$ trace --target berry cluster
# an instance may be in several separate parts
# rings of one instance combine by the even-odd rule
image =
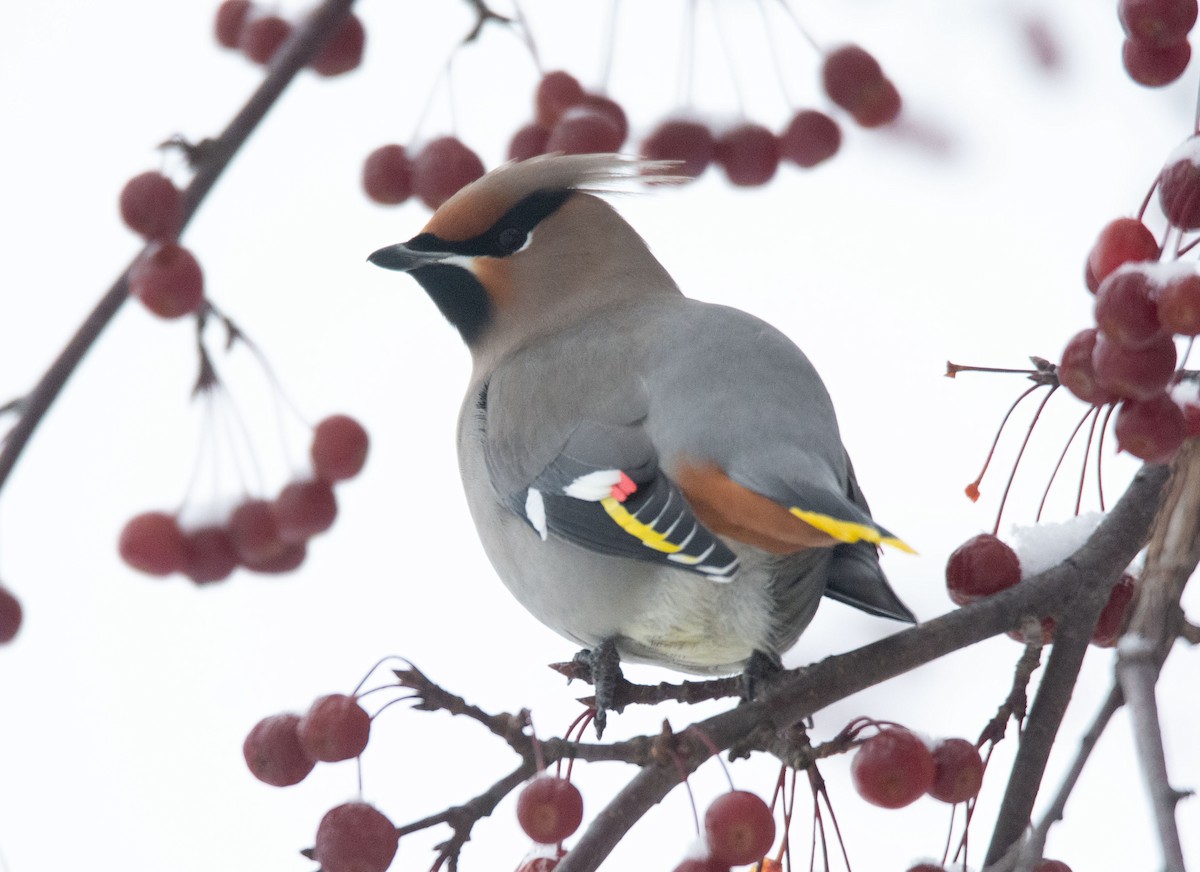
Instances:
[[[279,787],[297,784],[311,772],[317,762],[337,762],[359,757],[369,741],[371,718],[355,697],[341,694],[333,694],[317,698],[303,717],[292,712],[269,716],[258,722],[246,737],[243,746],[245,761],[252,774],[265,783]]]
[[[905,807],[926,794],[946,803],[955,804],[968,801],[977,796],[983,781],[984,763],[975,745],[962,738],[943,739],[931,747],[909,729],[893,725],[883,727],[860,746],[851,763],[851,776],[857,792],[870,803],[884,808],[895,809]]]
[[[946,567],[947,588],[951,599],[958,605],[965,605],[1014,586],[1021,581],[1021,570],[1019,557],[1011,547],[993,534],[984,533],[976,536],[961,545],[951,554]],[[1099,647],[1113,647],[1119,637],[1135,592],[1135,579],[1126,573],[1113,589],[1093,631],[1091,643]],[[1041,633],[1043,643],[1052,642],[1055,626],[1054,619],[1041,618]],[[1024,634],[1014,630],[1008,634],[1019,641],[1024,641]]]
[[[1188,35],[1197,20],[1198,7],[1197,0],[1121,0],[1118,4],[1118,18],[1126,36],[1122,49],[1123,64],[1130,77],[1139,84],[1149,87],[1160,87],[1177,80],[1184,72],[1190,61],[1191,51]]]
[[[837,122],[822,110],[801,109],[778,136],[764,125],[747,121],[720,132],[693,118],[673,117],[659,122],[643,140],[638,151],[645,159],[680,162],[670,173],[696,179],[713,163],[721,167],[731,183],[740,186],[759,186],[771,181],[783,159],[808,169],[832,157],[839,150],[843,134]],[[508,159],[518,161],[549,153],[581,154],[619,152],[629,136],[629,122],[621,105],[606,95],[587,91],[568,71],[553,71],[543,76],[534,93],[534,118],[514,132],[508,147]],[[454,192],[483,174],[485,168],[477,155],[454,137],[442,137],[429,142],[410,159],[403,145],[388,144],[370,153],[363,167],[363,186],[371,201],[395,206],[415,195],[434,210]],[[865,128],[881,127],[897,118],[901,108],[901,96],[873,56],[858,46],[845,45],[828,52],[823,59],[822,80],[828,99]]]
[[[347,415],[333,415],[320,422],[314,430],[310,450],[314,478],[288,483],[272,501],[248,497],[235,507],[224,522],[184,531],[175,515],[157,511],[143,513],[128,521],[119,537],[119,552],[125,563],[145,573],[162,577],[179,571],[198,585],[226,579],[239,565],[254,572],[273,574],[293,571],[305,560],[308,539],[329,529],[336,519],[337,507],[333,484],[357,475],[365,464],[369,441],[364,427]]]
[[[204,302],[203,275],[197,259],[189,250],[179,245],[177,239],[183,220],[183,195],[168,178],[160,173],[151,171],[140,174],[127,182],[119,196],[119,210],[124,223],[150,243],[131,269],[129,276],[129,290],[148,310],[162,318],[172,319],[197,312]]]
[[[688,858],[675,867],[675,872],[728,872],[732,866],[742,866],[761,861],[774,842],[776,827],[771,809],[759,796],[746,791],[733,790],[716,798],[706,810],[704,818],[704,835],[705,853],[701,856]]]
[[[248,0],[223,0],[215,15],[214,30],[216,41],[225,48],[241,51],[245,57],[257,64],[267,65],[295,29],[293,23],[270,10],[258,8]],[[337,76],[354,70],[361,64],[365,43],[365,30],[361,21],[351,13],[341,24],[310,64],[311,69],[325,77]]]

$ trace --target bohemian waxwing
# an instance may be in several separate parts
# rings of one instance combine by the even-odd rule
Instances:
[[[690,673],[765,675],[811,621],[823,594],[873,614],[911,622],[914,616],[890,588],[877,560],[879,543],[908,548],[872,519],[843,445],[830,398],[809,360],[787,337],[751,314],[686,298],[632,227],[593,191],[639,172],[638,162],[610,155],[550,156],[504,165],[460,191],[440,207],[418,236],[369,255],[375,265],[410,273],[460,333],[473,357],[473,370],[459,419],[458,454],[467,500],[485,550],[508,589],[538,620],[589,651],[601,730],[621,660],[662,664]]]

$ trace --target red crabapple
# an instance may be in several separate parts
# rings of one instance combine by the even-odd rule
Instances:
[[[507,158],[513,161],[522,161],[546,153],[546,146],[549,136],[549,130],[534,122],[525,125],[516,131],[510,141]]]
[[[1135,263],[1121,267],[1103,279],[1096,293],[1095,318],[1100,332],[1129,350],[1139,350],[1152,344],[1163,335],[1157,312],[1156,293],[1157,287],[1149,273]]]
[[[305,542],[285,544],[282,550],[271,556],[243,560],[242,565],[250,571],[262,574],[280,574],[293,571],[303,563],[307,553],[307,546]]]
[[[427,143],[413,158],[412,165],[413,192],[431,209],[436,209],[463,187],[484,175],[484,165],[476,154],[455,137],[446,136],[437,138]]]
[[[139,514],[126,523],[119,537],[118,550],[123,561],[134,568],[151,575],[164,576],[183,570],[185,561],[184,536],[175,517],[167,513],[154,511]]]
[[[834,120],[824,113],[816,110],[801,110],[792,118],[784,132],[780,134],[780,149],[782,158],[790,161],[803,168],[810,168],[832,157],[839,150],[842,136],[840,128]]]
[[[245,23],[242,29],[239,46],[247,58],[258,64],[268,64],[279,49],[292,33],[293,27],[291,23],[279,16],[271,14],[252,18]]]
[[[291,713],[268,716],[254,726],[244,741],[243,748],[244,757],[248,767],[254,776],[265,783],[279,787],[294,785],[304,779],[315,765],[315,761],[305,753],[300,744],[297,731],[301,716]]]
[[[518,821],[522,829],[531,839],[541,844],[554,844],[568,837],[577,830],[582,820],[583,808],[582,796],[576,787],[565,779],[543,774],[531,780],[522,790],[518,797],[517,808]]]
[[[19,631],[23,617],[23,611],[20,601],[4,586],[0,584],[0,644],[6,644],[12,641]]]
[[[1096,381],[1100,388],[1125,398],[1136,399],[1148,399],[1164,391],[1174,373],[1176,361],[1176,346],[1170,337],[1161,334],[1152,344],[1139,350],[1131,350],[1110,339],[1102,330],[1097,336],[1092,357],[1092,363]]]
[[[181,193],[169,179],[160,173],[151,171],[137,175],[127,182],[119,196],[119,207],[122,218],[126,225],[148,240],[173,240],[179,234],[183,217],[183,202]]]
[[[855,121],[864,128],[876,128],[892,122],[898,117],[902,107],[902,99],[900,93],[892,82],[885,78],[864,97],[858,108],[851,113]]]
[[[967,740],[960,738],[951,738],[940,741],[932,751],[935,767],[935,776],[928,792],[935,799],[952,804],[964,802],[978,795],[984,774],[984,764],[976,747]]]
[[[950,597],[957,605],[964,605],[1016,585],[1021,579],[1019,558],[1012,548],[992,534],[984,533],[976,536],[961,545],[950,555],[946,569],[947,588]]]
[[[330,528],[336,519],[337,511],[336,499],[329,483],[321,480],[291,482],[285,486],[273,503],[273,510],[281,539],[288,544],[301,542]]]
[[[1159,179],[1159,200],[1164,214],[1173,226],[1188,230],[1200,228],[1200,136],[1192,136],[1168,156]]]
[[[1197,20],[1197,0],[1121,0],[1118,4],[1118,18],[1125,32],[1130,39],[1150,46],[1165,47],[1184,41]]]
[[[1119,450],[1125,451],[1149,463],[1164,464],[1171,460],[1186,437],[1186,424],[1182,410],[1164,391],[1145,399],[1124,401],[1118,409],[1114,429]]]
[[[386,205],[397,205],[406,201],[412,195],[412,166],[404,147],[398,144],[387,144],[376,149],[368,155],[363,165],[362,180],[363,187],[368,197],[374,202]]]
[[[231,49],[238,48],[242,32],[247,16],[253,6],[249,0],[224,0],[217,9],[214,25],[215,38],[219,45]]]
[[[231,514],[225,526],[239,561],[244,565],[254,562],[272,561],[289,547],[281,538],[271,502],[260,499],[248,499],[239,504]]]
[[[1146,87],[1161,87],[1176,81],[1186,69],[1190,61],[1191,53],[1190,43],[1185,41],[1162,47],[1157,47],[1127,38],[1122,45],[1122,63],[1130,77],[1137,83]]]
[[[189,531],[184,534],[184,561],[182,569],[183,574],[197,584],[205,584],[223,580],[229,577],[238,565],[238,558],[232,541],[227,530],[219,526],[206,526]]]
[[[1071,868],[1065,862],[1057,860],[1049,860],[1043,859],[1037,865],[1033,867],[1033,872],[1072,872]]]
[[[320,865],[323,872],[384,872],[391,864],[397,850],[399,837],[396,829],[389,819],[371,805],[361,802],[351,802],[335,807],[325,814],[318,827],[312,856]]]
[[[723,863],[709,856],[702,857],[693,857],[684,860],[676,866],[673,872],[730,872],[730,868],[728,864]]]
[[[882,70],[877,60],[868,52],[856,45],[844,45],[827,53],[822,63],[822,81],[825,92],[836,105],[850,112],[854,112],[864,100],[864,93],[885,79]]]
[[[756,186],[768,183],[776,172],[780,158],[779,141],[771,131],[761,125],[748,122],[739,125],[720,135],[715,142],[715,160],[724,170],[730,182],[739,186]]]
[[[552,127],[566,110],[583,102],[585,95],[583,88],[575,77],[564,71],[554,71],[546,74],[538,84],[535,94],[536,121],[547,130]]]
[[[775,823],[771,810],[763,800],[753,793],[735,790],[718,797],[705,812],[704,824],[706,839],[711,856],[720,863],[731,866],[745,865],[761,859],[775,841]]]
[[[545,148],[547,153],[581,154],[614,152],[620,147],[621,138],[619,129],[609,116],[595,109],[577,105],[565,111],[550,131]]]
[[[1102,405],[1115,401],[1118,397],[1098,384],[1092,363],[1092,359],[1098,333],[1097,328],[1087,328],[1076,334],[1068,343],[1062,354],[1062,358],[1057,370],[1058,381],[1082,401],[1095,405]]]
[[[699,177],[713,160],[715,145],[711,131],[701,123],[684,119],[666,120],[658,125],[641,144],[640,154],[648,160],[681,161],[680,165],[654,172],[693,178]]]
[[[886,808],[899,808],[910,804],[928,791],[934,782],[935,766],[933,755],[923,741],[906,728],[888,727],[866,741],[857,751],[851,763],[851,775],[857,791],[868,802]]]
[[[602,94],[587,93],[578,106],[598,112],[608,118],[617,129],[617,146],[611,150],[616,151],[625,141],[628,136],[629,128],[627,116],[623,108],[614,100]]]
[[[1144,261],[1156,261],[1160,254],[1157,240],[1143,222],[1135,218],[1122,217],[1109,222],[1100,232],[1088,256],[1087,264],[1091,275],[1097,282],[1104,280],[1110,274],[1125,263]]]
[[[331,415],[319,422],[315,428],[310,453],[314,471],[318,479],[329,482],[333,482],[352,478],[359,474],[365,464],[369,446],[369,437],[364,427],[355,419],[345,414]]]
[[[1187,273],[1178,275],[1168,279],[1157,290],[1157,313],[1162,327],[1169,332],[1186,336],[1200,335],[1200,273],[1191,270]]]
[[[1105,648],[1114,646],[1119,636],[1135,591],[1135,579],[1126,572],[1113,588],[1095,627],[1091,639],[1092,644]]]
[[[323,762],[335,762],[349,759],[359,756],[367,745],[370,732],[371,718],[358,702],[357,698],[343,694],[331,694],[317,699],[300,721],[297,730],[299,741],[308,756]]]
[[[154,243],[132,266],[129,273],[129,290],[154,314],[166,319],[172,319],[196,312],[202,305],[204,297],[203,275],[199,263],[191,252],[173,242]]]
[[[350,13],[311,63],[312,69],[320,75],[330,77],[346,73],[358,67],[362,60],[365,43],[365,30],[360,18]]]

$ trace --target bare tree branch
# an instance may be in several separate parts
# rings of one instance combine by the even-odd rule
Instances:
[[[317,53],[352,7],[354,0],[325,0],[297,29],[272,60],[266,78],[217,139],[206,140],[191,151],[197,158],[194,177],[183,193],[184,215],[181,227],[185,227],[226,167],[294,77]],[[4,440],[0,455],[0,491],[4,485],[32,435],[78,365],[127,298],[129,273],[136,257],[103,296],[33,389],[18,401],[20,416]]]

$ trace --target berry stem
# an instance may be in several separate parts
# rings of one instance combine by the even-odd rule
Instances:
[[[818,42],[804,26],[795,12],[792,8],[789,0],[777,0],[800,34],[819,56],[823,54],[823,50]]]
[[[1104,497],[1102,473],[1103,453],[1103,444],[1108,427],[1109,421],[1116,409],[1116,405],[1112,404],[1108,408],[1100,428],[1099,436],[1097,442],[1097,450],[1096,457],[1098,497],[1099,506],[1101,513],[1106,510]]]
[[[181,229],[185,227],[231,160],[300,70],[314,58],[353,6],[354,0],[325,0],[281,48],[269,66],[267,76],[247,102],[215,140],[205,140],[195,167],[195,175],[183,194],[183,217]],[[22,412],[0,451],[0,491],[4,485],[30,439],[74,371],[129,295],[129,274],[136,257],[105,293],[27,397]]]
[[[992,535],[998,535],[1001,517],[1019,465],[1042,411],[1053,394],[1059,388],[1055,384],[1050,389],[1035,411],[1015,459],[999,505]]]
[[[766,0],[756,0],[756,4],[763,27],[763,35],[767,45],[778,85],[786,107],[790,110],[794,109],[795,103],[789,90],[778,49],[774,37],[774,31],[767,13]]]
[[[616,37],[619,15],[620,0],[609,0],[609,13],[605,30],[605,50],[601,65],[598,86],[600,91],[607,91],[611,75],[615,53]]]
[[[1003,430],[1012,414],[1023,400],[1037,389],[1038,385],[1034,385],[1023,392],[1011,405],[1003,417],[986,457],[982,468],[976,479],[966,487],[969,494],[974,488],[975,494],[972,498],[977,498],[978,492],[978,487],[981,483],[990,465]]]
[[[1085,483],[1089,455],[1100,412],[1100,407],[1096,406],[1093,410],[1093,416],[1088,435],[1085,444],[1085,453],[1081,467],[1079,484],[1077,490],[1077,497],[1074,510],[1075,517],[1079,515],[1081,508],[1082,499]],[[1099,465],[1099,459],[1096,464]]]
[[[1056,477],[1075,438],[1084,424],[1091,415],[1099,409],[1094,406],[1087,410],[1074,427],[1049,477],[1035,517],[1035,523],[1040,521],[1050,491]],[[1083,467],[1086,471],[1087,455],[1085,447],[1085,454]],[[1081,478],[1080,487],[1080,494],[1082,491],[1083,483]],[[1078,514],[1078,504],[1075,512]]]

